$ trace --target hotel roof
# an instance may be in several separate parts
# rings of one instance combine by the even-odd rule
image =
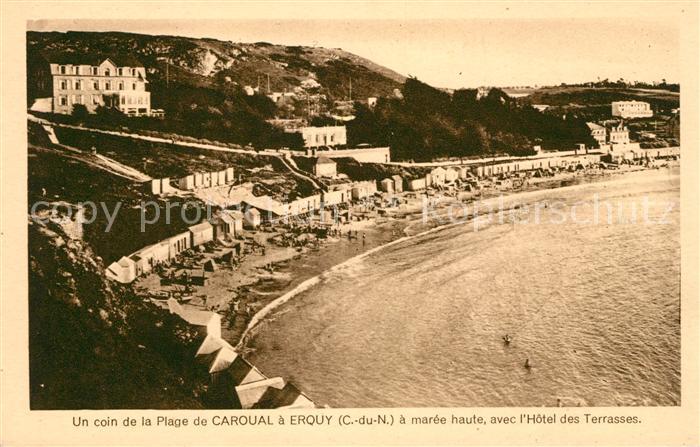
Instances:
[[[143,64],[135,57],[131,55],[116,55],[102,56],[71,52],[67,52],[43,57],[50,62],[63,65],[83,65],[98,66],[108,59],[115,65],[118,67],[143,67]]]

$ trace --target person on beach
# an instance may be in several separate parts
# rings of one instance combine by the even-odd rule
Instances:
[[[512,338],[507,334],[505,334],[505,336],[503,338],[504,343],[507,345],[512,341]]]
[[[525,362],[524,367],[528,370],[529,370],[533,367],[532,366],[530,362],[528,357]]]
[[[363,231],[362,238],[362,245],[365,246],[366,240],[366,236],[364,232]]]

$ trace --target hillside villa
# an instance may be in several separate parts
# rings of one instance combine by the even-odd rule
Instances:
[[[653,111],[652,111],[649,103],[645,102],[631,100],[633,101],[618,101],[612,102],[612,116],[624,118],[644,118],[653,116]]]
[[[146,69],[137,59],[127,56],[114,56],[102,59],[90,56],[69,55],[50,57],[43,68],[44,73],[37,76],[39,92],[47,97],[37,98],[29,109],[34,111],[63,114],[71,114],[75,105],[83,105],[91,113],[95,113],[98,107],[114,108],[129,116],[162,116],[162,110],[152,110],[150,94],[146,89]]]

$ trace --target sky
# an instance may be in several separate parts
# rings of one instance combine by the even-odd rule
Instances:
[[[116,31],[196,37],[206,37],[235,42],[254,42],[263,41],[280,44],[342,48],[405,75],[411,75],[436,87],[463,88],[482,86],[537,86],[592,81],[601,79],[678,82],[680,77],[679,44],[679,28],[671,19],[646,17],[637,20],[616,18],[481,19],[377,20],[358,19],[266,20],[49,20],[28,22],[28,29],[39,31]]]

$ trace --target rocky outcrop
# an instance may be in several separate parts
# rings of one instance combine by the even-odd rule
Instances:
[[[177,319],[164,313],[138,298],[131,288],[106,281],[102,275],[104,268],[102,262],[83,241],[69,237],[58,227],[30,220],[29,227],[29,302],[30,403],[32,409],[166,408],[203,408],[201,384],[207,380],[189,361],[191,354],[174,334],[188,334],[188,328]]]

